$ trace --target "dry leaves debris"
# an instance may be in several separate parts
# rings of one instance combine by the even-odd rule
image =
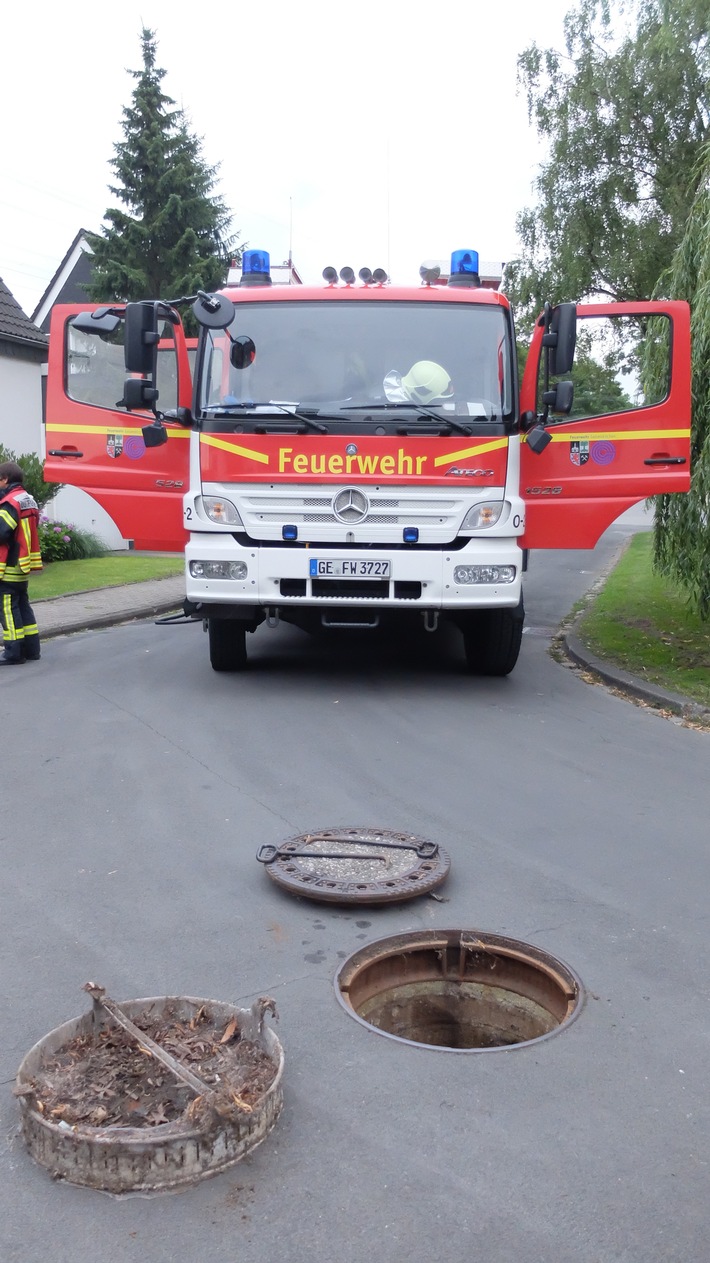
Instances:
[[[160,1015],[145,1014],[135,1022],[142,1031],[215,1090],[210,1099],[196,1096],[121,1029],[108,1020],[98,1034],[77,1035],[45,1062],[41,1073],[16,1089],[16,1094],[32,1098],[38,1111],[52,1121],[70,1125],[151,1127],[169,1123],[205,1119],[207,1114],[250,1113],[266,1091],[276,1075],[276,1067],[261,1046],[240,1038],[236,1015],[225,1024],[214,1020],[208,1006],[202,1005],[190,1020],[179,1019],[166,1008]]]

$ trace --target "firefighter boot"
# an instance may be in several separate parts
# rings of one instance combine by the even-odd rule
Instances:
[[[37,661],[41,658],[40,643],[40,639],[38,633],[28,634],[26,632],[22,646],[22,655],[23,661]]]
[[[21,655],[19,642],[12,642],[5,645],[5,649],[4,653],[0,658],[0,666],[7,665],[21,665],[25,662]]]

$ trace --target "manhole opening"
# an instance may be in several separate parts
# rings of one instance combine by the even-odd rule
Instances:
[[[533,945],[483,932],[451,930],[398,935],[370,944],[345,961],[336,978],[337,995],[350,1014],[379,1033],[401,1041],[440,1050],[487,1051],[523,1045],[548,1037],[570,1023],[583,1005],[582,984],[567,965]]]

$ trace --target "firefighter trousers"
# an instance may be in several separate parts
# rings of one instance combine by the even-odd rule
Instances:
[[[8,582],[0,579],[0,620],[2,624],[2,630],[4,653],[7,659],[14,661],[40,659],[40,640],[35,618],[28,596],[28,582]]]

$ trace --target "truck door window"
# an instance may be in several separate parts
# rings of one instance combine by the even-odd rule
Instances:
[[[78,332],[69,321],[66,326],[67,349],[65,390],[69,398],[78,402],[114,411],[120,406],[123,395],[123,385],[126,375],[123,352],[123,324],[111,335],[90,335]],[[164,321],[160,329],[157,377],[159,392],[158,406],[162,412],[177,407],[177,362],[173,326]]]
[[[572,412],[568,416],[548,418],[550,422],[564,422],[637,410],[659,404],[668,396],[670,386],[671,342],[671,322],[665,314],[639,317],[623,316],[582,317],[578,321],[577,345],[573,369],[564,377],[575,385]],[[543,375],[543,361],[541,356],[538,379],[538,411],[542,411]],[[550,378],[551,387],[560,378]]]

